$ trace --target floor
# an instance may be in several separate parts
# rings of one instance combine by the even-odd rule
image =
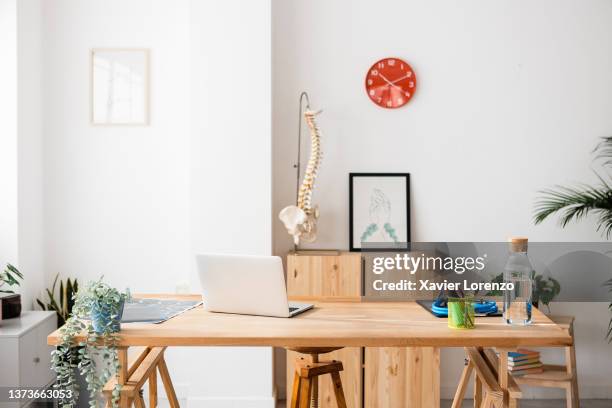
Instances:
[[[566,407],[565,400],[521,400],[520,404],[520,408],[562,408]],[[612,400],[581,400],[581,408],[612,408]],[[465,400],[462,408],[473,408],[473,400]],[[443,400],[440,408],[449,408],[451,405],[451,400]],[[286,408],[285,401],[281,401],[277,404],[277,408]]]

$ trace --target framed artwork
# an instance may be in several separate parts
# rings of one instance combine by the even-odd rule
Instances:
[[[136,125],[145,126],[149,124],[149,50],[145,49],[121,48],[114,49],[106,48],[91,49],[90,60],[90,117],[92,125]]]
[[[410,182],[408,173],[349,173],[349,227],[350,251],[360,251],[370,249],[377,251],[408,249],[410,238]]]

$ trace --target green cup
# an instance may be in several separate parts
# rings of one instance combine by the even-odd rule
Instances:
[[[471,296],[467,298],[448,298],[448,327],[459,329],[473,329],[475,326],[475,309],[474,300]]]

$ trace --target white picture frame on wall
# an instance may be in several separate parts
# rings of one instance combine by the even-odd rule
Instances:
[[[90,121],[92,125],[101,126],[148,126],[150,121],[149,105],[150,57],[150,50],[143,48],[93,48],[90,52]]]

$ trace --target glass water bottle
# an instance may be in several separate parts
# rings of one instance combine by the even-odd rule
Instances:
[[[504,291],[504,318],[507,324],[516,325],[527,325],[531,323],[533,280],[532,280],[534,270],[528,257],[527,252],[528,242],[527,238],[511,238],[509,241],[509,256],[504,269],[504,282],[507,284],[513,283],[513,289]]]

